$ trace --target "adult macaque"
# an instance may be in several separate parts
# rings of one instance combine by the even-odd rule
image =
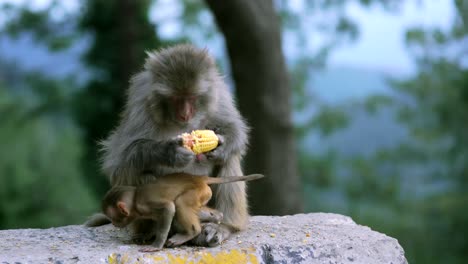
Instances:
[[[206,176],[198,176],[182,173],[177,173],[158,177],[153,183],[142,185],[137,187],[131,186],[115,186],[105,196],[102,203],[102,210],[115,226],[120,227],[124,227],[138,219],[148,219],[156,221],[158,224],[156,231],[156,239],[153,245],[156,249],[162,248],[164,244],[170,247],[178,246],[192,239],[201,233],[201,228],[200,221],[213,221],[217,222],[222,220],[222,213],[214,211],[207,213],[208,208],[205,206],[212,197],[212,191],[208,185],[226,183],[240,181],[246,181],[258,179],[264,176],[260,174],[255,174],[243,176],[215,178]],[[167,239],[171,227],[171,223],[174,223],[176,232],[171,238]],[[199,214],[204,206],[203,214]],[[147,249],[144,251],[150,251],[153,249]]]
[[[102,169],[110,178],[112,186],[125,185],[136,186],[154,182],[158,177],[177,172],[181,172],[198,175],[209,175],[215,177],[225,177],[231,175],[243,175],[240,164],[247,147],[247,136],[248,128],[240,114],[236,108],[227,86],[220,75],[213,59],[205,50],[201,50],[189,45],[178,45],[173,47],[149,53],[143,71],[133,76],[128,93],[127,102],[119,125],[102,144]],[[244,229],[248,221],[248,214],[245,182],[235,183],[217,186],[215,196],[215,208],[224,214],[224,219],[222,224],[209,223],[204,225],[201,234],[193,240],[195,244],[205,246],[215,246],[225,240],[231,233]],[[214,150],[204,154],[196,155],[181,146],[181,139],[177,135],[197,129],[209,129],[214,131],[222,143]],[[138,220],[133,223],[134,236],[144,240],[153,236],[155,223],[150,220]]]

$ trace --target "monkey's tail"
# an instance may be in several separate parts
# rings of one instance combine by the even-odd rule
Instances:
[[[264,177],[264,175],[260,174],[249,174],[251,175],[242,176],[238,176],[218,177],[207,177],[206,179],[206,183],[209,184],[220,184],[233,182],[242,181],[249,181],[259,179]]]
[[[107,216],[102,213],[96,213],[94,214],[88,218],[88,219],[84,224],[85,226],[90,227],[95,227],[105,225],[111,223],[111,221]]]

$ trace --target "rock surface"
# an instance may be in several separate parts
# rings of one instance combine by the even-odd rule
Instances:
[[[374,231],[367,227],[358,225],[348,217],[336,214],[314,213],[278,217],[262,216],[252,217],[248,230],[233,236],[219,247],[213,248],[183,247],[151,253],[142,253],[138,251],[142,246],[130,244],[128,234],[109,225],[96,228],[87,228],[83,226],[68,226],[46,229],[0,230],[0,264],[27,263],[192,263],[321,263],[327,264],[344,263],[363,263],[376,264],[381,263],[392,264],[407,263],[403,250],[396,239]]]

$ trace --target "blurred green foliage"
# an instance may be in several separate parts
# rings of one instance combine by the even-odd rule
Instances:
[[[58,101],[53,100],[45,102],[41,97],[56,99],[56,91],[65,91],[64,87],[53,86],[58,89],[42,89],[40,95],[29,89],[21,92],[29,92],[27,98],[5,88],[5,84],[0,84],[0,115],[3,119],[0,123],[0,224],[0,228],[43,227],[56,226],[81,223],[96,209],[98,204],[87,185],[83,181],[78,161],[82,153],[81,139],[70,119],[56,111],[57,107],[51,105]],[[29,84],[44,88],[46,81],[34,76],[28,76]]]
[[[468,35],[468,5],[466,1],[454,1],[456,16],[452,28],[446,31],[438,29],[411,29],[407,35],[407,41],[418,64],[419,72],[413,79],[395,83],[401,93],[408,95],[416,104],[402,106],[403,121],[409,128],[414,141],[407,144],[413,145],[416,155],[407,156],[405,161],[411,165],[417,165],[427,167],[423,180],[427,183],[438,183],[444,186],[438,190],[425,194],[422,200],[417,204],[418,212],[424,219],[424,233],[419,239],[432,251],[423,253],[424,248],[417,244],[412,248],[415,259],[422,259],[427,263],[465,263],[468,259],[468,226],[468,214],[466,203],[468,199],[468,183],[468,121],[468,70],[466,66],[467,53],[466,48],[466,39]]]
[[[386,106],[396,110],[398,119],[409,132],[408,138],[399,145],[386,149],[381,149],[369,157],[360,156],[348,157],[326,154],[316,155],[304,152],[300,165],[305,178],[309,195],[306,199],[312,201],[310,209],[329,210],[350,215],[358,222],[397,238],[405,250],[409,263],[465,263],[468,259],[468,213],[466,203],[468,199],[467,185],[468,181],[468,81],[466,42],[468,35],[468,6],[466,1],[453,1],[457,15],[451,28],[445,31],[437,28],[414,28],[409,30],[406,36],[409,50],[412,54],[418,66],[418,73],[406,80],[392,80],[391,84],[395,89],[396,95],[378,95],[367,98],[364,102],[354,105],[355,110],[362,108],[371,113],[375,113]],[[319,126],[325,128],[341,119],[341,116],[330,115],[319,121]],[[324,204],[316,204],[318,199]],[[326,112],[328,108],[320,108]]]

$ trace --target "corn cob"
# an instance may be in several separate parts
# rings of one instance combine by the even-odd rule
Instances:
[[[190,133],[183,133],[181,136],[183,140],[183,146],[188,149],[192,151],[196,154],[198,154],[210,151],[214,149],[218,146],[219,140],[216,134],[211,130],[195,130]]]

